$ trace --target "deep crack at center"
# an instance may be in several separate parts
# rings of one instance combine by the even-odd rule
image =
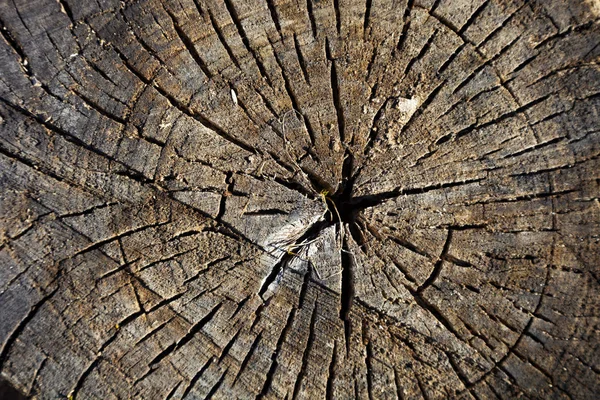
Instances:
[[[401,191],[394,191],[376,194],[353,197],[354,185],[362,169],[354,169],[354,158],[351,152],[347,149],[344,160],[341,183],[335,193],[329,194],[317,177],[309,177],[313,191],[319,191],[326,206],[326,212],[323,219],[319,219],[307,228],[302,235],[291,244],[272,269],[262,284],[258,294],[263,297],[269,288],[277,279],[294,258],[301,257],[295,249],[301,248],[318,238],[325,229],[335,226],[340,237],[340,304],[339,318],[343,320],[347,352],[349,349],[352,326],[350,314],[355,295],[354,270],[357,254],[350,249],[362,249],[364,242],[363,233],[367,227],[367,223],[361,217],[361,211],[373,207],[399,195]],[[310,260],[304,260],[308,262],[305,278],[306,282],[312,281],[322,284],[319,274],[315,267]],[[300,294],[301,299],[305,294],[306,284]],[[352,240],[357,246],[351,245]],[[348,237],[345,232],[349,233]]]

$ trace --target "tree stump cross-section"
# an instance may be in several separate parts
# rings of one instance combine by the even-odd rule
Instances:
[[[107,0],[3,0],[0,11],[0,398],[143,399],[594,399],[600,397],[600,23],[600,3],[596,0]]]

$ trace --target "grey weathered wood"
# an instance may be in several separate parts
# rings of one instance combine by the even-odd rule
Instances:
[[[596,0],[507,1],[503,0],[247,0],[141,0],[137,1],[5,0],[0,7],[0,394],[53,399],[174,398],[563,399],[594,399],[600,393],[599,311],[600,153],[600,6]]]

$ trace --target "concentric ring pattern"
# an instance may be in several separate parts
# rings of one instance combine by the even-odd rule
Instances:
[[[0,365],[1,384],[33,398],[106,399],[124,398],[389,399],[591,399],[600,394],[598,336],[600,261],[600,67],[600,6],[597,1],[415,0],[94,0],[8,0],[0,2]]]

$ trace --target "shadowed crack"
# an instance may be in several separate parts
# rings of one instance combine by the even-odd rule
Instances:
[[[367,208],[375,206],[403,193],[398,191],[370,196],[353,197],[353,189],[358,173],[354,173],[354,155],[347,149],[344,159],[341,184],[335,193],[330,195],[325,189],[321,191],[322,199],[326,205],[327,210],[323,218],[309,226],[301,236],[287,247],[279,250],[284,252],[280,259],[273,267],[263,282],[258,293],[262,298],[269,288],[278,278],[286,266],[298,255],[294,250],[317,238],[324,230],[332,226],[338,226],[338,232],[345,230],[342,226],[346,226],[351,238],[345,237],[341,239],[340,257],[341,261],[341,270],[340,319],[344,321],[347,350],[349,346],[349,338],[351,331],[350,313],[353,301],[354,291],[353,253],[350,251],[349,240],[353,240],[359,247],[363,245],[363,237],[361,230],[365,225],[360,216],[360,212]],[[307,259],[309,271],[313,267]]]

